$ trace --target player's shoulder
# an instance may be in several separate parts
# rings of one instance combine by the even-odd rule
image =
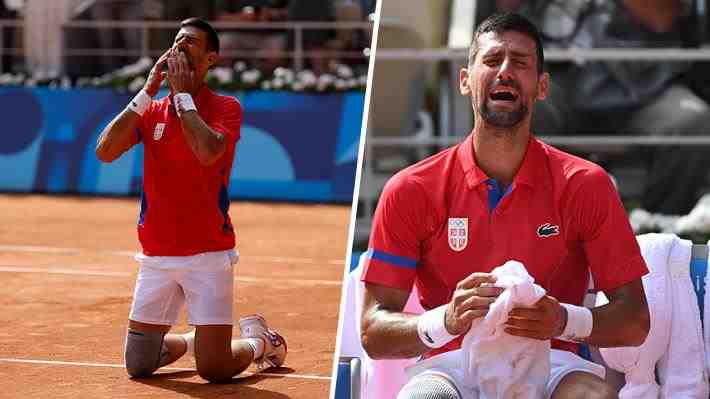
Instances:
[[[545,143],[539,141],[547,155],[551,169],[559,171],[563,177],[572,180],[582,177],[588,177],[592,178],[604,176],[608,176],[607,172],[599,165],[591,161],[569,153]]]
[[[448,181],[448,177],[452,172],[451,168],[455,166],[452,161],[455,157],[458,146],[454,146],[426,158],[401,170],[389,179],[385,187],[385,191],[390,193],[395,192],[402,192],[415,195],[433,191],[436,186],[443,184]]]
[[[604,168],[593,162],[572,154],[566,152],[550,145],[540,142],[547,156],[550,168],[553,175],[553,179],[557,181],[558,185],[564,187],[568,190],[575,191],[582,187],[593,189],[601,185],[605,186],[612,182],[611,177]]]
[[[241,112],[242,108],[241,104],[237,98],[233,96],[221,94],[213,92],[211,97],[210,104],[211,106],[216,107],[225,111],[237,111]]]

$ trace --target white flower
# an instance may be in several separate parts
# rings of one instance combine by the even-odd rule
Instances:
[[[305,87],[312,87],[316,84],[318,79],[314,73],[312,71],[308,70],[303,70],[299,72],[298,73],[296,77],[297,81],[299,81],[304,84]]]
[[[343,78],[348,79],[353,77],[354,75],[352,70],[348,65],[342,64],[338,64],[335,70],[336,75]]]
[[[142,76],[138,76],[131,81],[128,86],[128,90],[132,92],[137,92],[141,90],[144,86],[146,82],[146,79]]]
[[[136,68],[140,71],[142,71],[139,73],[144,73],[153,68],[154,62],[151,57],[141,57],[136,64]]]
[[[35,87],[37,86],[37,82],[35,79],[31,78],[24,82],[24,86],[29,87]],[[20,83],[22,82],[18,82],[16,83]]]
[[[272,89],[272,85],[270,81],[263,81],[261,84],[261,88],[264,90],[270,90]]]
[[[294,79],[295,74],[294,74],[293,70],[287,68],[281,67],[279,67],[274,70],[274,77],[278,78],[282,78],[285,82],[292,82]]]
[[[348,89],[353,89],[357,87],[358,85],[358,80],[354,78],[352,78],[346,80],[346,85]]]
[[[238,61],[234,63],[233,68],[234,70],[238,72],[242,72],[246,70],[247,68],[247,64],[243,61]]]
[[[335,79],[333,75],[327,74],[323,74],[319,76],[317,81],[316,88],[319,91],[324,91],[331,86],[332,86],[335,81]]]
[[[342,79],[336,79],[335,82],[335,88],[338,90],[344,90],[348,87],[347,86],[346,80]]]
[[[251,84],[256,84],[258,80],[259,80],[261,76],[261,72],[258,70],[254,69],[252,70],[248,70],[243,72],[241,76],[242,80],[246,83]]]
[[[275,77],[273,80],[273,88],[279,90],[285,87],[285,82],[283,78],[281,77]]]
[[[292,85],[292,90],[297,91],[297,92],[302,91],[305,89],[305,85],[302,83],[298,81],[294,81]]]
[[[61,80],[61,88],[65,90],[71,89],[72,86],[71,81],[68,76],[63,76]]]
[[[212,75],[216,77],[217,81],[221,84],[225,84],[231,82],[233,78],[234,71],[230,68],[224,67],[217,67],[210,71]]]
[[[0,75],[0,84],[5,85],[10,84],[13,80],[14,78],[12,74],[8,73],[3,73],[5,74]]]
[[[82,87],[87,86],[91,83],[90,82],[91,79],[87,77],[81,77],[77,79],[76,84],[77,87]]]

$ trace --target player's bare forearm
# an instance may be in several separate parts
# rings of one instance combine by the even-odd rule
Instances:
[[[585,341],[597,347],[639,346],[644,342],[650,327],[650,320],[648,308],[642,283],[640,279],[606,293],[609,300],[609,304],[592,309],[594,323],[592,333]]]
[[[104,162],[111,162],[120,157],[121,155],[132,147],[132,136],[135,132],[140,116],[136,113],[128,109],[124,109],[121,113],[114,118],[103,130],[98,138],[95,152],[98,159]]]
[[[196,111],[188,111],[181,114],[182,127],[187,141],[196,157],[203,165],[207,166],[212,164],[222,156],[226,150],[226,144],[224,135],[213,130],[202,120]]]
[[[361,322],[361,339],[363,347],[370,357],[374,359],[385,359],[408,358],[416,357],[430,350],[419,338],[417,330],[417,316],[402,312],[409,296],[408,292],[371,284],[366,284]]]

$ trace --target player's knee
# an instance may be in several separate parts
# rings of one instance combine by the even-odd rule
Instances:
[[[397,399],[461,399],[461,396],[455,386],[448,380],[442,376],[427,375],[415,377],[411,380],[402,388],[397,396]]]
[[[129,329],[126,337],[125,350],[125,364],[126,370],[130,377],[136,378],[147,377],[153,374],[161,365],[161,360],[167,356],[167,349],[164,345],[163,340],[164,334],[155,332],[146,332],[133,330]]]
[[[607,384],[599,384],[595,391],[591,391],[580,393],[579,399],[619,399],[618,393],[612,387]]]
[[[223,383],[231,381],[233,374],[230,370],[226,370],[224,367],[210,366],[202,366],[198,365],[197,370],[199,376],[204,379],[212,383]]]
[[[565,398],[582,399],[618,399],[619,397],[617,391],[607,383],[602,380],[591,381],[587,380],[585,381],[581,381],[574,387],[575,389],[569,392]]]

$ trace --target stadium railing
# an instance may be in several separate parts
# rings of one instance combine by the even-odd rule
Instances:
[[[291,58],[297,71],[302,70],[306,57],[337,57],[343,59],[356,59],[367,57],[369,50],[364,52],[350,51],[305,51],[303,44],[303,35],[305,30],[360,30],[371,31],[373,27],[373,22],[361,22],[210,22],[217,31],[230,30],[283,30],[292,31],[294,36],[294,51],[271,52],[255,51],[225,51],[220,54],[226,57],[237,57],[247,59],[272,57]],[[175,31],[177,25],[175,21],[142,21],[95,20],[89,21],[78,20],[68,22],[62,25],[64,31],[72,29],[126,29],[141,30],[141,48],[129,49],[77,48],[64,48],[63,56],[120,56],[157,57],[161,55],[164,50],[150,48],[151,36],[158,30],[168,30]],[[0,44],[6,28],[21,29],[25,26],[22,20],[1,19],[0,24]],[[25,51],[21,48],[0,48],[0,55],[23,56]]]

